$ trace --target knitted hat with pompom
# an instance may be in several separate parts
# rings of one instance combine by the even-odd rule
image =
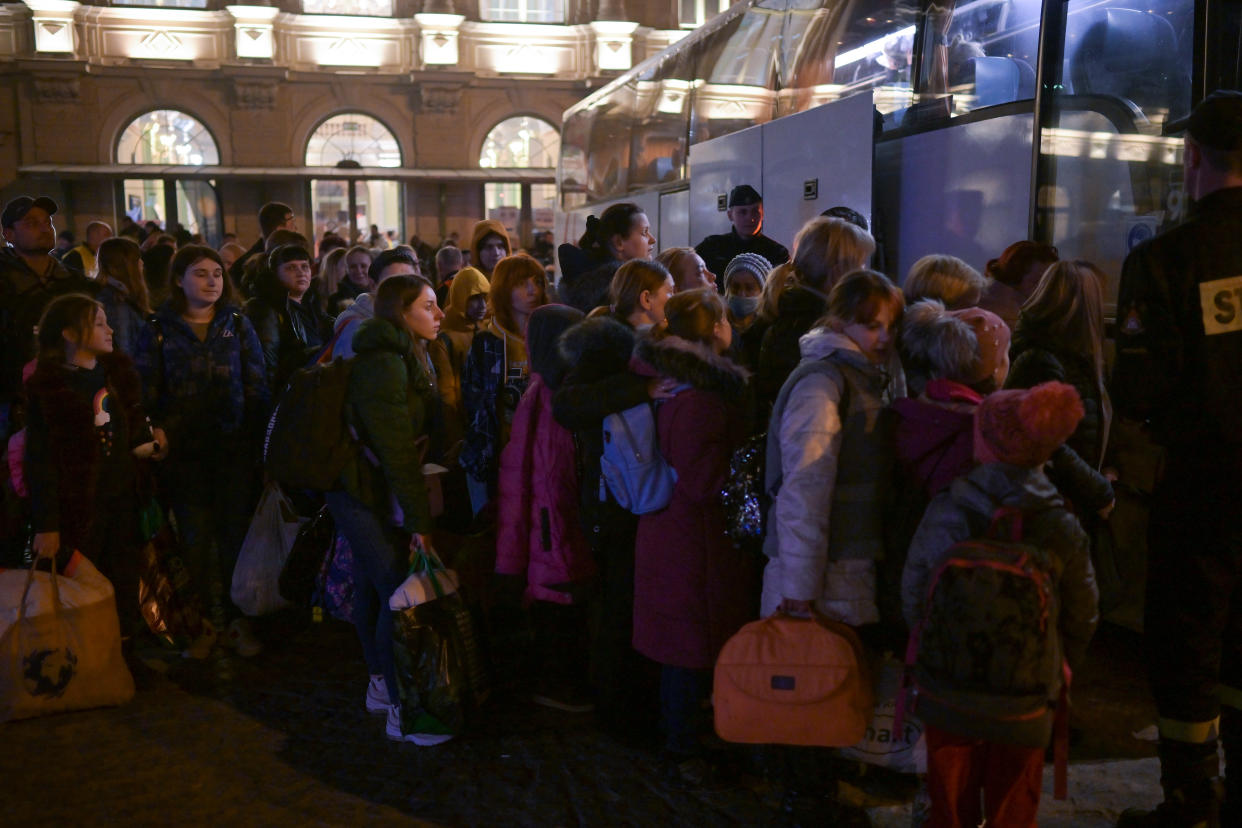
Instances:
[[[1070,385],[1058,382],[1047,382],[1031,388],[998,391],[987,396],[977,410],[975,429],[975,455],[979,462],[1001,462],[1024,467],[1038,467],[1048,461],[1054,451],[1073,434],[1084,414],[1082,403],[1077,391]]]

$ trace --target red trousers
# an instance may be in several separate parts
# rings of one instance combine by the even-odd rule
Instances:
[[[931,805],[929,828],[977,828],[985,815],[989,828],[1036,828],[1036,818],[1041,788],[1044,750],[968,739],[925,725],[928,760],[927,781]]]

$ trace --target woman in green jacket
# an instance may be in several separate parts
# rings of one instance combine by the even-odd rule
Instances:
[[[431,283],[417,276],[391,276],[376,291],[375,317],[360,326],[353,342],[357,360],[350,376],[346,405],[347,418],[362,447],[344,471],[338,487],[325,496],[336,525],[353,548],[355,571],[354,619],[371,677],[365,701],[367,712],[388,714],[387,736],[429,746],[447,740],[447,735],[401,733],[392,643],[394,626],[386,602],[407,576],[411,545],[419,543],[430,549],[431,516],[423,475],[419,438],[429,436],[439,402],[425,344],[437,337],[442,317]]]

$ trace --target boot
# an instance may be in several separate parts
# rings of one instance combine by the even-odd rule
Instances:
[[[1164,792],[1165,800],[1153,811],[1130,809],[1123,813],[1117,824],[1118,828],[1220,828],[1219,813],[1221,794],[1215,778],[1219,769],[1215,741],[1208,743],[1189,743],[1162,739],[1159,745],[1159,755],[1161,766],[1161,782]]]

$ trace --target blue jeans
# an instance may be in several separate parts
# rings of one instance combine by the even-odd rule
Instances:
[[[349,542],[354,558],[353,578],[355,587],[353,620],[361,642],[366,663],[371,674],[383,674],[391,704],[399,703],[393,652],[393,623],[387,600],[407,577],[409,538],[374,511],[343,491],[326,492],[326,501],[337,528]]]

